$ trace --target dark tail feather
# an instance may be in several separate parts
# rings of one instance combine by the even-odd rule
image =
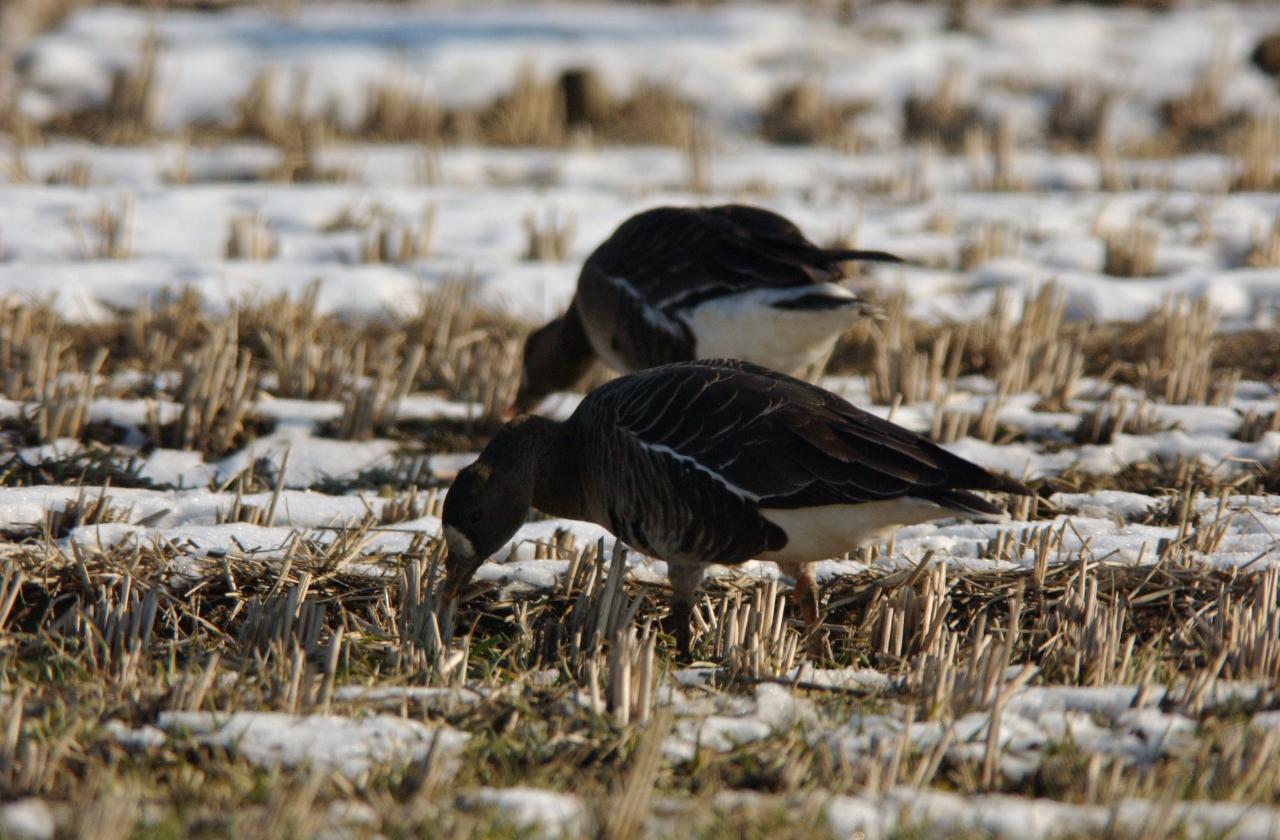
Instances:
[[[986,516],[996,516],[1006,513],[1004,509],[971,492],[962,490],[936,490],[919,496],[939,505],[944,508],[960,512]]]
[[[1014,495],[1035,495],[1032,490],[1020,482],[999,473],[988,471],[975,466],[974,473],[967,476],[963,486],[969,489],[977,489]]]
[[[1008,493],[1012,496],[1036,496],[1032,489],[1024,484],[998,472],[986,472],[990,480],[985,484],[975,484],[974,487],[985,490],[993,490],[997,493]]]
[[[1020,482],[1001,473],[988,470],[941,447],[937,447],[949,476],[945,483],[948,490],[952,489],[979,490],[1017,495],[1034,495],[1032,490]]]
[[[1006,512],[1002,508],[977,495],[969,490],[980,490],[1003,493],[1011,495],[1033,495],[1032,491],[1020,482],[998,473],[988,471],[968,462],[964,462],[970,469],[962,476],[953,476],[951,488],[941,488],[922,495],[929,500],[949,509],[983,515],[996,515]],[[967,489],[956,489],[957,484]]]
[[[823,254],[825,260],[829,262],[854,261],[863,261],[897,263],[905,263],[904,259],[888,252],[869,250],[847,249],[824,249]]]

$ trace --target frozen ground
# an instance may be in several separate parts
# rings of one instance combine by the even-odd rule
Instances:
[[[941,7],[875,4],[847,27],[795,7],[497,6],[480,11],[409,4],[358,8],[316,3],[284,18],[248,6],[214,14],[100,7],[80,11],[22,53],[20,109],[35,120],[104,100],[111,70],[128,65],[153,23],[159,39],[160,122],[167,130],[232,119],[234,104],[260,72],[309,70],[308,106],[357,122],[370,84],[404,79],[445,104],[477,104],[505,91],[528,60],[541,72],[589,62],[621,91],[645,78],[677,86],[724,127],[710,161],[710,193],[692,194],[687,152],[660,148],[492,149],[330,144],[318,153],[320,167],[345,173],[342,183],[279,184],[262,180],[285,153],[262,143],[105,145],[58,137],[8,153],[0,172],[0,301],[46,302],[72,326],[102,325],[178,286],[199,290],[213,315],[319,284],[318,310],[345,318],[410,317],[432,291],[465,278],[482,304],[536,323],[569,300],[580,260],[626,216],[657,203],[745,199],[785,212],[818,241],[842,235],[907,257],[907,267],[877,270],[864,284],[882,298],[905,292],[907,316],[927,325],[975,323],[1005,298],[1015,319],[1027,295],[1052,282],[1062,293],[1068,322],[1138,322],[1176,295],[1209,303],[1226,333],[1278,328],[1280,267],[1254,259],[1280,214],[1280,194],[1225,192],[1239,162],[1221,153],[1118,161],[1121,171],[1156,187],[1104,193],[1095,156],[1025,147],[1012,163],[1024,189],[992,193],[984,162],[897,146],[902,99],[958,69],[986,109],[1029,124],[1043,118],[1046,90],[1095,72],[1123,80],[1119,130],[1149,135],[1155,104],[1188,88],[1218,47],[1229,62],[1228,103],[1260,110],[1276,107],[1276,86],[1242,60],[1262,32],[1280,27],[1280,7],[1268,3],[1208,4],[1165,15],[1073,5],[991,15],[973,32],[945,32]],[[1221,653],[1212,647],[1194,669],[1157,674],[1154,684],[1058,685],[1032,670],[1005,674],[999,712],[980,702],[950,717],[922,707],[904,660],[826,668],[810,663],[746,690],[708,668],[662,669],[653,682],[653,708],[672,715],[656,754],[666,773],[743,760],[782,741],[805,760],[893,767],[859,790],[810,790],[821,823],[837,836],[888,837],[913,828],[1010,837],[1161,833],[1280,838],[1276,791],[1250,797],[1197,781],[1163,799],[1140,787],[1107,801],[1057,793],[1052,780],[1067,755],[1075,777],[1148,773],[1227,748],[1223,734],[1258,747],[1236,764],[1267,768],[1280,751],[1276,656],[1256,681],[1220,680],[1202,670]],[[249,411],[274,426],[225,454],[153,447],[147,428],[182,412],[172,388],[143,395],[136,371],[100,377],[87,416],[117,454],[136,456],[137,488],[78,482],[0,487],[0,554],[8,565],[38,544],[56,567],[104,557],[127,571],[138,556],[163,556],[165,580],[212,589],[258,568],[280,569],[277,595],[296,557],[322,557],[315,578],[394,582],[439,534],[439,494],[472,452],[432,452],[417,474],[433,495],[400,512],[404,492],[359,480],[422,453],[402,437],[344,442],[325,429],[344,414],[344,401],[280,399],[266,378]],[[1061,405],[1033,393],[1002,393],[991,377],[963,376],[940,404],[874,405],[861,371],[844,371],[826,384],[872,410],[927,433],[941,410],[977,415],[998,398],[999,443],[966,436],[947,445],[967,458],[1029,480],[1063,480],[1028,521],[946,522],[903,528],[892,544],[820,565],[823,584],[943,563],[952,575],[1031,572],[1048,543],[1050,562],[1162,571],[1168,545],[1185,545],[1180,561],[1243,576],[1280,567],[1280,491],[1179,494],[1153,479],[1135,493],[1118,482],[1142,466],[1194,465],[1221,482],[1277,468],[1280,430],[1244,434],[1246,420],[1280,411],[1276,381],[1243,380],[1216,405],[1168,405],[1137,388],[1086,376]],[[263,773],[304,775],[307,768],[343,777],[324,824],[359,837],[385,828],[373,788],[408,773],[421,792],[385,794],[399,803],[449,790],[450,803],[547,835],[575,836],[604,818],[592,795],[482,776],[467,763],[553,714],[521,698],[563,687],[554,715],[599,713],[598,700],[550,667],[504,685],[501,670],[453,673],[463,656],[411,685],[348,661],[305,714],[286,701],[179,704],[194,692],[183,673],[144,713],[113,704],[93,724],[95,738],[143,764],[187,750],[233,756]],[[867,154],[761,145],[743,127],[781,85],[816,76],[830,93],[871,103],[858,128],[873,141]],[[544,557],[613,539],[596,526],[542,519],[528,524],[477,576],[495,598],[535,601],[561,588],[572,561]],[[99,440],[24,441],[14,432],[38,401],[1,395],[0,465],[51,466],[102,448]],[[989,762],[1010,795],[911,785],[894,752],[961,768]],[[45,837],[72,824],[67,804],[31,785],[32,797],[0,807],[0,834]],[[366,263],[360,253],[377,227],[414,227],[434,207],[429,254],[403,263]],[[1150,277],[1121,278],[1104,273],[1106,240],[1138,225],[1157,231]],[[1149,429],[1078,444],[1080,417],[1116,404],[1147,407]],[[426,422],[477,418],[481,406],[425,391],[399,401],[390,419]],[[529,261],[525,220],[574,220],[566,260]],[[228,259],[227,244],[235,219],[255,214],[275,246],[271,259]],[[764,794],[747,784],[718,791],[714,808],[797,808],[782,784]],[[122,258],[100,257],[102,207],[128,218]],[[341,627],[347,638],[387,643],[373,625],[392,608],[374,598],[367,614]],[[47,534],[58,516],[102,498],[114,514]],[[202,690],[233,699],[251,664],[211,674]],[[658,832],[694,800],[668,789],[652,803]],[[745,584],[778,577],[773,565],[755,562],[713,576]],[[628,573],[639,584],[661,583],[664,563],[629,554]],[[997,254],[975,261],[962,256],[997,228],[1008,234]],[[276,489],[235,487],[251,466],[279,479]],[[833,708],[822,692],[873,698]],[[1209,621],[1178,631],[1209,639]],[[545,409],[563,415],[574,399],[560,397]],[[67,185],[72,168],[87,173],[87,186]],[[580,731],[560,746],[587,751]],[[243,508],[273,513],[243,522]]]

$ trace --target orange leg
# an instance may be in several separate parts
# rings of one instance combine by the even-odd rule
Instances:
[[[806,646],[809,656],[816,658],[822,658],[826,652],[826,633],[820,622],[819,609],[819,596],[816,579],[811,566],[807,564],[795,569],[795,587],[793,595],[794,602],[801,616],[805,628]]]

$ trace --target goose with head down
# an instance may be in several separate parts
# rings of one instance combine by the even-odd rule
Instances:
[[[678,361],[720,357],[737,358],[795,374],[824,359],[854,319],[871,311],[866,301],[840,283],[843,262],[856,260],[902,262],[886,252],[822,247],[812,242],[786,217],[747,204],[704,207],[658,207],[632,216],[588,257],[579,276],[576,293],[566,312],[529,335],[524,350],[521,385],[510,414],[531,411],[550,393],[572,388],[598,359],[617,371],[629,372]]]
[[[708,564],[736,565],[753,558],[773,561],[796,581],[795,599],[808,628],[818,624],[818,598],[813,563],[840,555],[899,526],[960,515],[995,516],[1001,509],[973,491],[1028,494],[1021,484],[962,459],[921,436],[857,408],[835,394],[795,378],[736,360],[706,360],[666,365],[618,378],[590,392],[565,422],[524,414],[502,427],[476,461],[460,472],[444,500],[443,529],[448,548],[446,593],[455,597],[484,561],[513,537],[532,507],[552,516],[596,522],[637,550],[666,561],[673,594],[674,629],[682,654],[690,654],[690,614]]]

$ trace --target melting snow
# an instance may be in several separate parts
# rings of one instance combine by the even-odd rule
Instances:
[[[200,743],[234,752],[261,766],[309,767],[319,770],[334,770],[351,779],[360,779],[374,769],[402,765],[432,757],[446,768],[453,767],[468,738],[466,733],[445,727],[429,727],[417,721],[383,715],[361,718],[350,718],[326,715],[293,715],[271,712],[236,712],[229,715],[203,712],[167,712],[160,715],[156,726],[173,736],[189,733]]]

